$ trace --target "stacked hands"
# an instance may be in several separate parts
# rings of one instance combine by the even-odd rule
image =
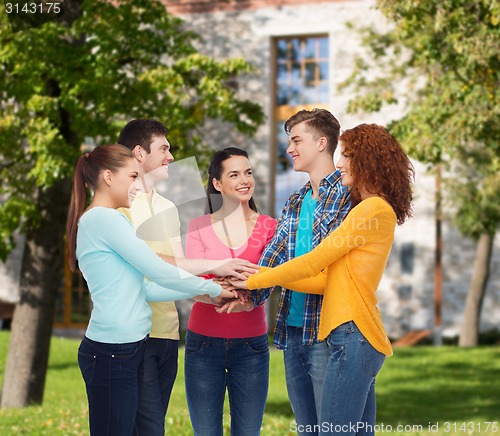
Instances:
[[[259,266],[252,263],[245,259],[228,259],[218,270],[219,275],[213,279],[215,283],[221,285],[223,290],[219,296],[212,299],[218,313],[226,313],[247,311],[251,311],[254,307],[254,303],[246,284],[247,278],[259,271]]]

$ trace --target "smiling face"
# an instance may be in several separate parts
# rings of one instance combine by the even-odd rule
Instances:
[[[141,147],[140,157],[139,158],[142,174],[146,174],[162,166],[166,169],[168,169],[168,164],[172,162],[174,158],[170,151],[170,144],[165,136],[153,136],[153,139],[150,145],[150,152],[148,153]]]
[[[291,155],[295,171],[310,173],[315,165],[315,161],[320,154],[320,152],[326,145],[326,138],[316,137],[308,126],[307,122],[302,122],[292,127],[289,136],[289,145],[286,152]]]
[[[133,158],[129,158],[122,167],[115,171],[107,170],[103,171],[103,177],[108,189],[107,191],[110,199],[110,206],[115,208],[126,207],[128,208],[133,198],[134,190],[134,183],[138,178],[139,173],[137,161]]]
[[[224,200],[229,199],[236,200],[242,203],[250,202],[249,201],[254,193],[255,183],[251,166],[249,160],[243,156],[232,156],[222,162],[222,170],[220,179],[213,179],[212,182],[216,190],[220,192]]]
[[[340,156],[338,160],[336,165],[337,169],[341,172],[341,178],[343,186],[352,186],[354,182],[354,179],[350,171],[350,156],[346,153],[341,144],[340,149]]]

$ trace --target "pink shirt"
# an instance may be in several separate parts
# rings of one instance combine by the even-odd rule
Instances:
[[[257,264],[265,246],[271,239],[274,233],[276,225],[276,220],[266,215],[259,215],[251,235],[246,244],[238,248],[232,250],[219,239],[212,227],[210,215],[204,215],[192,220],[189,224],[186,239],[186,254],[188,258],[204,259],[222,259],[234,257],[245,259]],[[267,327],[265,309],[263,305],[255,308],[251,311],[227,314],[220,314],[215,311],[215,306],[197,301],[193,306],[188,323],[188,329],[198,334],[221,338],[243,338],[260,336],[267,333]]]

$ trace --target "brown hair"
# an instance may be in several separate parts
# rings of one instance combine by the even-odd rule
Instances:
[[[139,144],[147,153],[151,152],[150,146],[153,141],[154,137],[158,136],[162,137],[168,135],[168,129],[159,121],[152,119],[134,119],[126,124],[121,131],[117,142],[132,150]]]
[[[412,187],[414,179],[414,168],[407,155],[399,143],[384,127],[374,124],[361,124],[342,133],[340,139],[343,154],[350,159],[350,169],[354,182],[350,189],[351,197],[351,202],[353,206],[361,201],[360,194],[360,187],[370,193],[379,195],[385,198],[393,208],[397,218],[397,223],[401,224],[412,216]]]
[[[85,209],[87,201],[87,187],[95,191],[98,186],[99,175],[105,170],[109,170],[115,172],[126,165],[128,159],[133,159],[135,155],[127,148],[118,144],[98,146],[91,152],[83,155],[79,157],[75,165],[73,179],[73,186],[69,208],[66,227],[68,250],[68,261],[71,272],[75,269],[76,257],[76,238],[78,222]]]
[[[339,138],[340,128],[340,124],[333,114],[325,109],[315,108],[310,111],[305,109],[298,112],[289,118],[285,123],[284,129],[288,136],[292,128],[299,123],[306,122],[314,137],[319,137],[323,136],[327,138],[327,151],[332,157],[335,152]]]

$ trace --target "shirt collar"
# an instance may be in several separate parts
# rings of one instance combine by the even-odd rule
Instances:
[[[332,187],[333,187],[341,181],[341,175],[340,170],[335,170],[334,172],[328,175],[320,181],[320,186],[323,186],[324,184],[328,184]]]
[[[327,187],[334,188],[340,182],[341,184],[341,174],[339,170],[335,170],[334,172],[327,175],[320,181],[320,185],[319,190],[321,195],[322,191]],[[291,195],[290,202],[290,207],[297,207],[299,203],[304,197],[308,190],[311,189],[311,183],[309,180],[300,190],[295,192]]]

